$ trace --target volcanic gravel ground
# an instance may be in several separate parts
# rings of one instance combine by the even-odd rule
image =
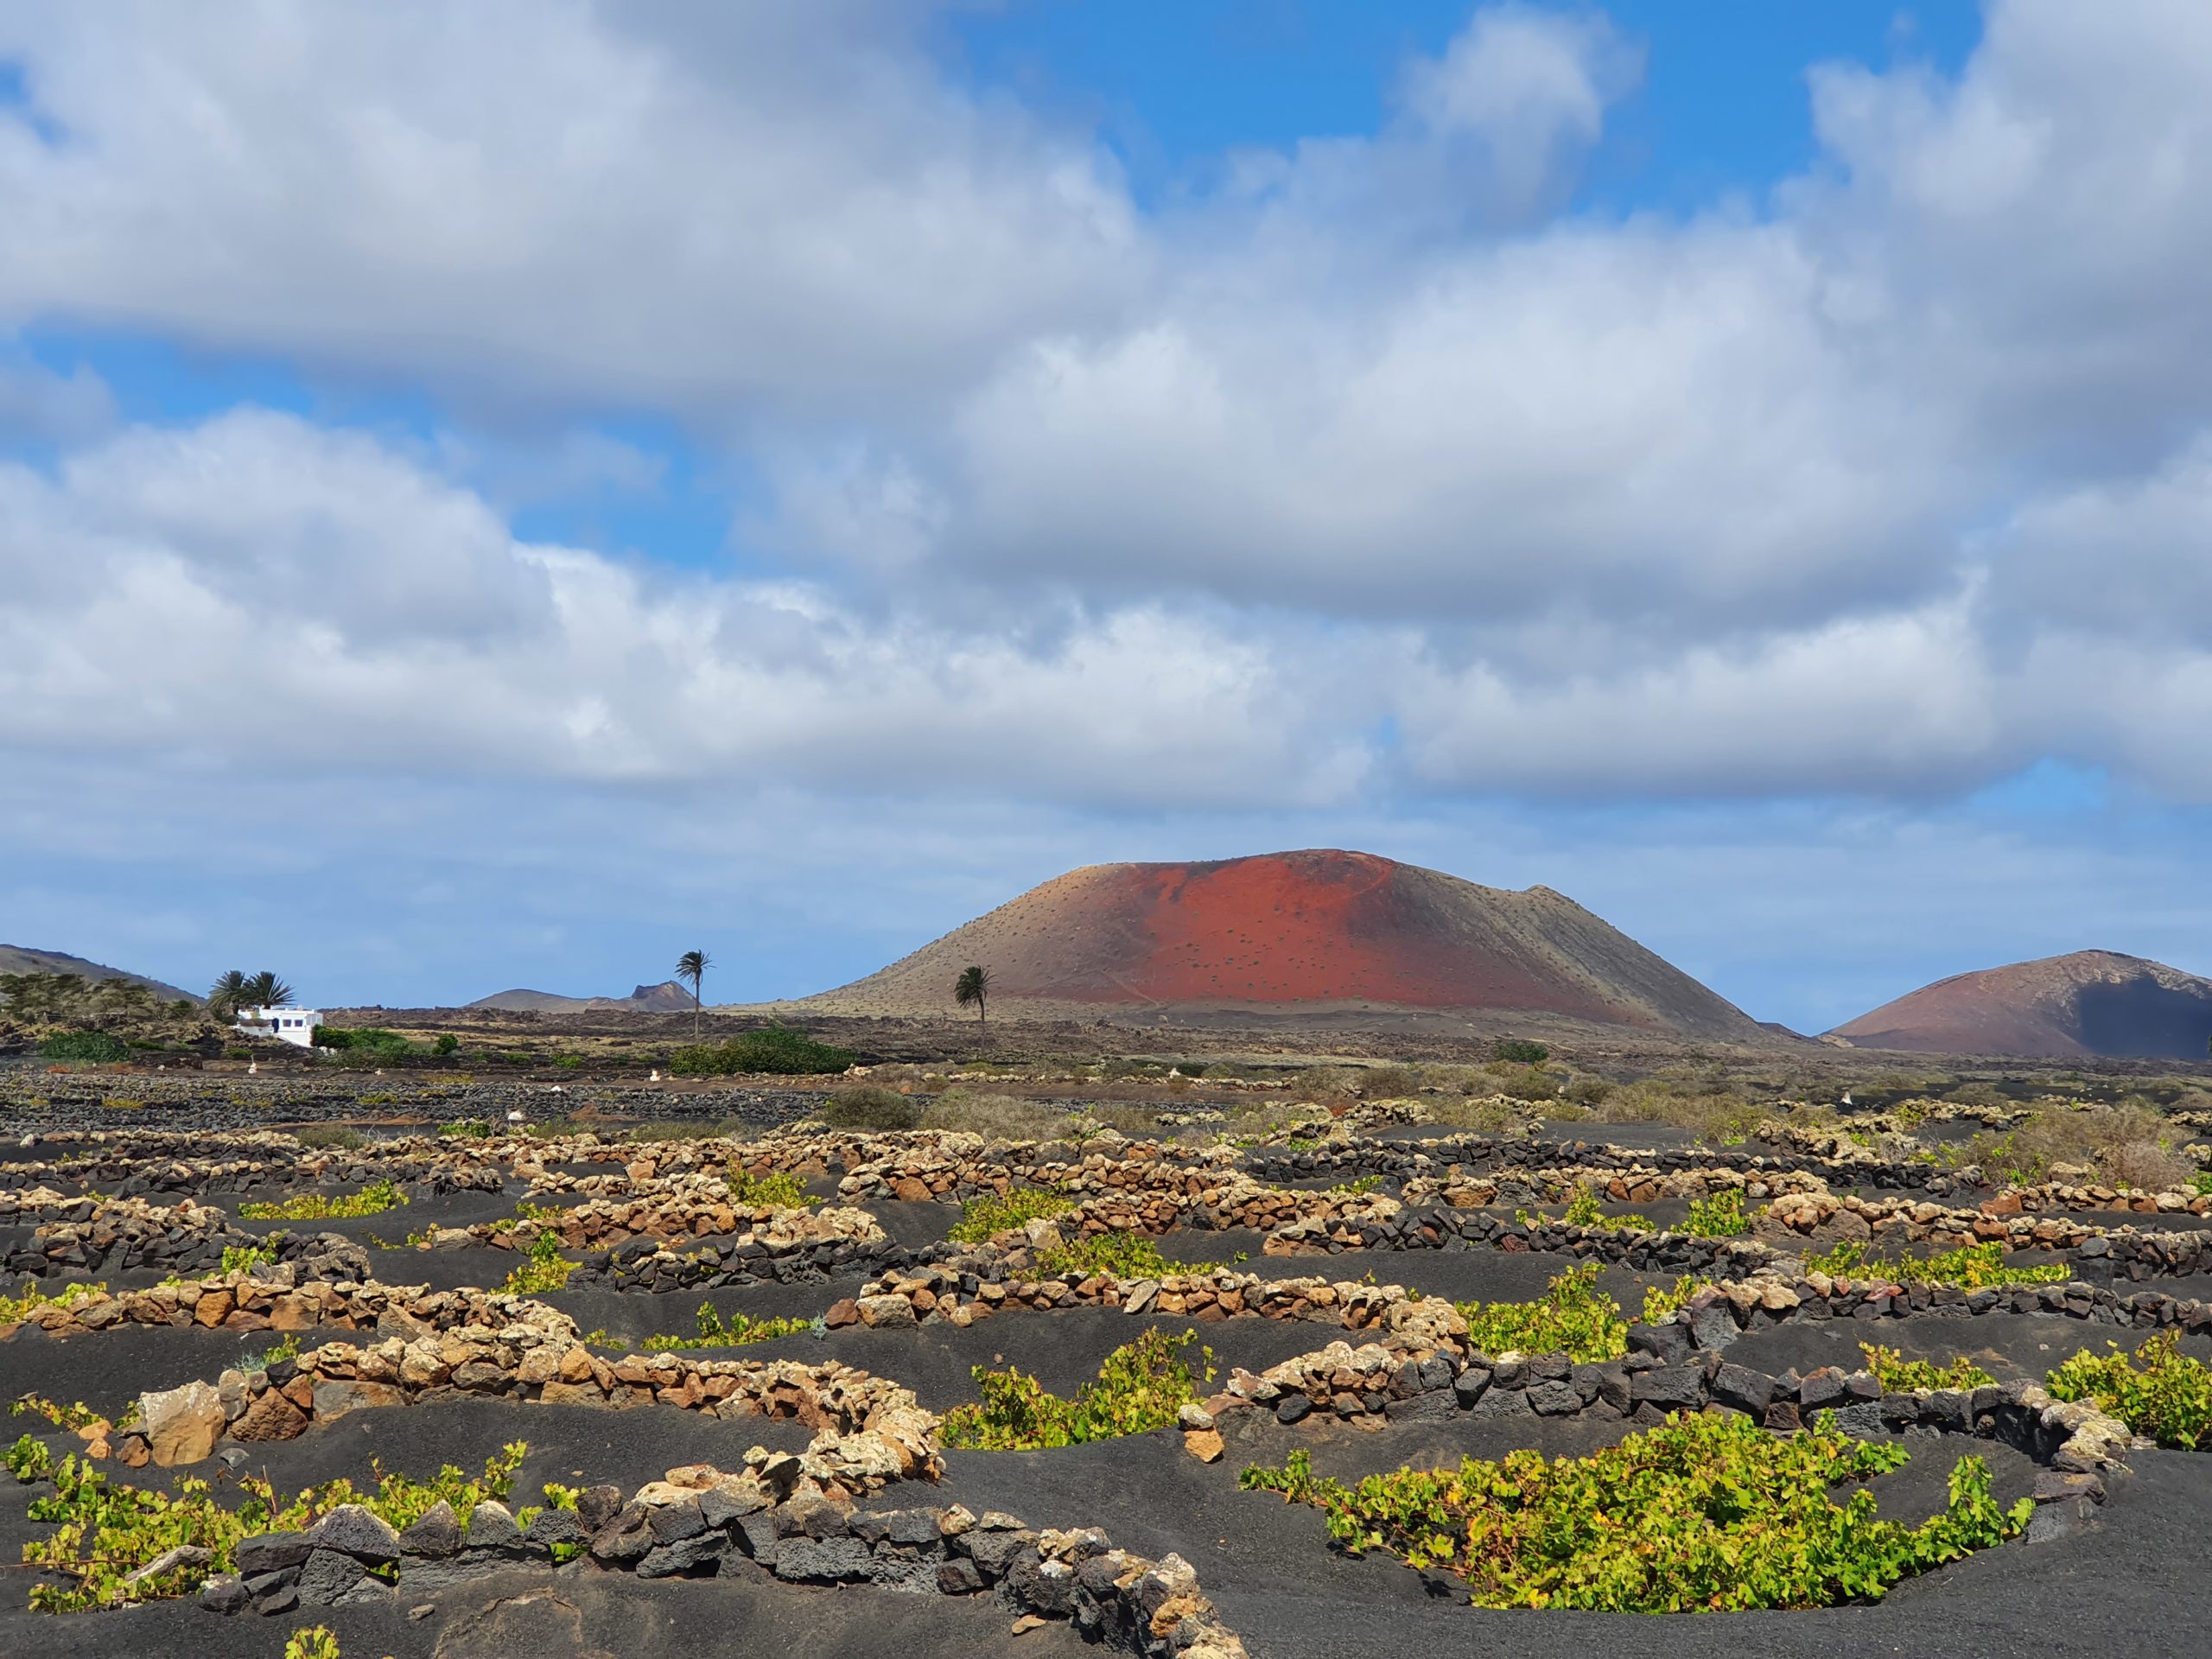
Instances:
[[[1899,1319],[1823,1321],[1770,1326],[1745,1334],[1726,1350],[1728,1360],[1775,1375],[1794,1367],[1802,1374],[1824,1365],[1838,1365],[1848,1371],[1865,1368],[1861,1342],[1894,1348],[1909,1359],[1928,1359],[1941,1364],[1962,1356],[2002,1382],[2024,1376],[2040,1382],[2050,1369],[2084,1348],[2101,1353],[2109,1341],[2132,1350],[2149,1332],[2051,1316],[1990,1314],[1965,1318],[1929,1315]],[[2212,1355],[2212,1338],[2187,1337],[2182,1349],[2200,1357]]]
[[[1606,1217],[1618,1217],[1640,1214],[1658,1229],[1675,1228],[1687,1219],[1691,1201],[1684,1198],[1661,1198],[1637,1204],[1600,1203],[1599,1209]],[[1523,1212],[1534,1219],[1564,1221],[1566,1206],[1563,1203],[1523,1204],[1455,1207],[1461,1213],[1480,1213],[1492,1216],[1510,1223]]]
[[[59,1340],[28,1325],[0,1345],[0,1399],[12,1401],[30,1391],[65,1403],[80,1402],[111,1417],[143,1391],[164,1389],[196,1378],[211,1382],[242,1357],[263,1353],[285,1339],[283,1334],[123,1324],[108,1330]],[[300,1332],[304,1347],[325,1341],[353,1339],[356,1333],[327,1330]]]
[[[888,1377],[913,1390],[923,1406],[938,1413],[980,1397],[970,1374],[972,1367],[1019,1368],[1063,1395],[1095,1379],[1102,1359],[1151,1325],[1179,1336],[1186,1329],[1197,1331],[1198,1342],[1213,1349],[1218,1383],[1238,1364],[1255,1372],[1339,1338],[1361,1339],[1332,1325],[1242,1319],[1205,1322],[1173,1318],[1134,1318],[1110,1308],[1072,1307],[1047,1313],[1027,1311],[999,1314],[963,1330],[943,1323],[888,1328],[848,1327],[819,1338],[804,1335],[745,1346],[745,1357],[791,1357],[811,1363],[832,1359]]]
[[[1035,1524],[1099,1524],[1127,1548],[1182,1552],[1251,1652],[1277,1659],[1341,1659],[1344,1655],[1510,1653],[1519,1659],[1586,1659],[1595,1651],[1630,1659],[1710,1659],[1717,1651],[1808,1659],[1891,1653],[1948,1659],[2054,1655],[2096,1659],[2144,1659],[2199,1650],[2212,1613],[2212,1482],[2190,1453],[2137,1453],[2136,1474],[2088,1530],[2047,1544],[2006,1544],[1898,1586],[1879,1605],[1808,1611],[1662,1618],[1549,1611],[1490,1611],[1466,1607],[1448,1578],[1417,1573],[1380,1554],[1357,1560],[1332,1549],[1317,1511],[1234,1488],[1237,1470],[1254,1461],[1275,1463],[1295,1446],[1320,1444],[1262,1420],[1209,1467],[1184,1456],[1173,1432],[1039,1453],[950,1452],[945,1489],[970,1506],[1011,1507]],[[1988,1458],[2001,1496],[2015,1496],[2028,1475],[2001,1447],[1917,1437],[1907,1442],[1916,1457],[1878,1495],[1897,1518],[1920,1519],[1941,1506],[1941,1486],[1959,1453]]]
[[[702,1303],[711,1304],[724,1320],[738,1312],[755,1319],[779,1317],[814,1318],[841,1299],[857,1295],[868,1276],[854,1274],[814,1283],[723,1287],[658,1293],[623,1290],[589,1289],[557,1291],[537,1298],[568,1313],[583,1331],[602,1330],[635,1344],[652,1334],[671,1333],[687,1338],[697,1334],[696,1311]]]
[[[296,1220],[245,1218],[241,1212],[246,1204],[280,1203],[308,1192],[334,1198],[351,1196],[359,1187],[285,1188],[270,1186],[207,1194],[207,1201],[226,1208],[242,1230],[264,1234],[282,1230],[314,1233],[335,1232],[365,1244],[373,1238],[396,1243],[427,1228],[464,1227],[513,1216],[523,1185],[518,1182],[503,1192],[465,1192],[437,1193],[406,1189],[409,1203],[373,1215],[352,1217],[315,1217]]]
[[[511,1270],[527,1261],[527,1251],[482,1243],[460,1248],[429,1249],[370,1250],[372,1274],[381,1283],[406,1286],[425,1285],[433,1289],[474,1287],[499,1290]],[[569,1260],[576,1259],[577,1252],[567,1252]]]
[[[1014,1638],[1007,1609],[993,1599],[919,1596],[857,1587],[824,1588],[778,1584],[748,1565],[729,1578],[642,1580],[629,1573],[597,1573],[579,1565],[549,1575],[542,1570],[512,1570],[474,1580],[420,1601],[404,1596],[390,1605],[305,1609],[268,1621],[247,1614],[219,1623],[189,1599],[154,1602],[120,1611],[49,1618],[22,1611],[17,1593],[0,1594],[0,1653],[51,1656],[57,1659],[167,1659],[207,1653],[274,1659],[292,1630],[318,1623],[334,1630],[346,1655],[390,1656],[390,1659],[633,1659],[641,1655],[772,1654],[780,1659],[1067,1659],[1099,1653],[1061,1621]],[[416,1605],[433,1610],[419,1621],[409,1616]]]

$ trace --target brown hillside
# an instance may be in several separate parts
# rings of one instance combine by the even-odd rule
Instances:
[[[143,985],[165,999],[200,1001],[198,995],[148,976],[107,966],[60,952],[0,944],[0,974],[72,974],[88,981],[120,978]]]
[[[1486,888],[1437,872],[1356,852],[1321,849],[1192,864],[1117,864],[1083,868],[1040,886],[868,977],[800,1004],[820,1012],[918,1015],[950,1009],[955,976],[971,962],[990,969],[993,1007],[1031,1017],[1256,1009],[1275,1014],[1377,1007],[1525,1014],[1678,1036],[1764,1043],[1775,1040],[1738,1009],[1562,895],[1541,887],[1520,893]]]
[[[2212,1029],[2212,982],[2149,960],[2108,951],[2088,950],[1953,976],[1930,984],[1850,1021],[1831,1033],[1862,1046],[1935,1052],[2047,1058],[2205,1058]]]

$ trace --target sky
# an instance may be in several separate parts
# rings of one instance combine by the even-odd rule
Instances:
[[[844,982],[1072,865],[1354,846],[1497,886],[1564,891],[1761,1018],[1821,1031],[1942,974],[2092,946],[2212,974],[2212,10],[2196,0],[1776,6],[1768,0],[1353,7],[1318,0],[522,3],[0,4],[0,936],[200,988],[227,967],[278,969],[314,1004],[433,1005],[514,987],[619,995],[707,949],[710,1001],[798,995]]]

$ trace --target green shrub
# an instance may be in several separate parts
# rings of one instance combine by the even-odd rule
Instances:
[[[1164,1256],[1152,1237],[1124,1230],[1088,1236],[1042,1252],[1039,1263],[1039,1270],[1049,1276],[1075,1272],[1087,1275],[1104,1274],[1125,1281],[1162,1278],[1183,1269]]]
[[[1744,1208],[1744,1195],[1741,1188],[1725,1188],[1690,1203],[1687,1218],[1678,1230],[1701,1237],[1732,1237],[1747,1234],[1751,1227]]]
[[[67,1306],[105,1292],[105,1284],[102,1282],[67,1285],[49,1294],[33,1286],[27,1286],[21,1296],[11,1297],[0,1291],[0,1328],[18,1323],[42,1306]]]
[[[821,1121],[832,1128],[867,1132],[907,1130],[916,1128],[921,1120],[921,1109],[912,1100],[881,1087],[866,1087],[844,1090],[831,1096],[817,1113]]]
[[[125,1059],[129,1052],[124,1043],[106,1033],[94,1031],[69,1031],[48,1036],[40,1044],[40,1054],[48,1059],[81,1062],[112,1062]]]
[[[701,1303],[696,1316],[698,1335],[689,1338],[660,1332],[645,1338],[641,1345],[648,1352],[747,1344],[801,1333],[813,1328],[811,1319],[779,1317],[755,1319],[741,1312],[734,1312],[726,1322],[709,1303]]]
[[[489,1121],[482,1119],[467,1119],[443,1122],[437,1126],[437,1133],[442,1136],[462,1138],[488,1138],[495,1133],[493,1124]]]
[[[541,1231],[536,1236],[526,1260],[511,1271],[500,1289],[506,1294],[530,1295],[541,1294],[563,1289],[575,1265],[562,1255],[558,1239],[551,1231]]]
[[[507,1497],[527,1444],[512,1442],[486,1461],[482,1478],[472,1479],[449,1464],[427,1482],[390,1472],[373,1462],[377,1487],[366,1492],[341,1478],[281,1501],[264,1476],[230,1476],[242,1499],[234,1510],[219,1504],[209,1481],[186,1473],[177,1477],[173,1492],[111,1484],[92,1463],[72,1452],[56,1464],[45,1446],[27,1435],[8,1453],[8,1466],[20,1482],[53,1478],[57,1490],[31,1501],[29,1519],[56,1524],[56,1531],[23,1544],[22,1560],[67,1582],[35,1584],[29,1594],[34,1611],[71,1611],[196,1592],[209,1578],[232,1570],[232,1553],[244,1538],[269,1532],[302,1529],[341,1503],[359,1503],[398,1530],[410,1526],[442,1499],[464,1516],[479,1502]],[[131,1583],[129,1575],[180,1544],[207,1548],[211,1560]]]
[[[1182,1355],[1196,1341],[1196,1332],[1187,1328],[1179,1339],[1155,1327],[1107,1356],[1095,1381],[1082,1386],[1072,1400],[1053,1395],[1033,1377],[1014,1368],[998,1372],[979,1365],[970,1373],[984,1396],[981,1403],[957,1407],[941,1421],[941,1438],[946,1446],[992,1450],[1037,1450],[1126,1436],[1173,1426],[1183,1406],[1196,1403],[1215,1374],[1211,1348],[1199,1347],[1199,1372]]]
[[[254,1052],[250,1046],[242,1045],[226,1046],[222,1053],[226,1059],[234,1061],[244,1060],[250,1061],[254,1058]]]
[[[2212,1440],[2212,1368],[2178,1351],[2178,1333],[2169,1329],[2150,1337],[2129,1356],[2110,1343],[2104,1356],[2083,1349],[2050,1373],[2046,1387],[2061,1402],[2087,1401],[2126,1424],[2130,1428],[2170,1446],[2195,1450]]]
[[[1649,1325],[1666,1324],[1700,1290],[1706,1287],[1710,1281],[1693,1275],[1681,1275],[1672,1287],[1662,1288],[1656,1285],[1646,1287],[1640,1322]]]
[[[1622,1230],[1649,1230],[1652,1225],[1647,1217],[1637,1213],[1609,1217],[1604,1211],[1594,1189],[1586,1185],[1578,1188],[1567,1204],[1563,1219],[1568,1224],[1588,1228],[1610,1229]]]
[[[269,1246],[226,1247],[222,1254],[220,1271],[226,1274],[249,1270],[257,1266],[275,1264],[276,1251]]]
[[[1883,1260],[1873,1257],[1863,1241],[1845,1241],[1827,1252],[1807,1256],[1807,1269],[1847,1280],[1881,1279],[1901,1285],[1946,1285],[1970,1290],[2012,1285],[2066,1283],[2071,1276],[2069,1268],[2062,1263],[2016,1268],[2004,1265],[2002,1243],[1993,1240],[1961,1247],[1925,1259]]]
[[[425,1046],[415,1044],[397,1033],[378,1027],[345,1028],[327,1026],[318,1027],[313,1034],[315,1047],[345,1053],[366,1064],[381,1064],[427,1054],[431,1051]]]
[[[1866,1369],[1878,1378],[1885,1392],[1974,1389],[1993,1382],[1993,1376],[1961,1357],[1942,1368],[1927,1360],[1908,1360],[1896,1349],[1866,1343],[1859,1344]]]
[[[738,1034],[718,1046],[704,1045],[681,1049],[671,1060],[671,1070],[681,1075],[823,1075],[843,1071],[854,1063],[855,1056],[847,1051],[815,1041],[800,1032],[773,1024],[758,1031]]]
[[[408,1197],[387,1179],[372,1184],[356,1193],[336,1198],[314,1193],[298,1194],[281,1202],[241,1205],[238,1213],[242,1218],[256,1220],[301,1220],[354,1218],[378,1214],[409,1204]]]
[[[1493,1042],[1491,1048],[1493,1058],[1501,1061],[1529,1065],[1539,1065],[1550,1058],[1550,1049],[1543,1043],[1511,1039],[1501,1038]]]
[[[450,1033],[442,1033],[436,1038],[431,1046],[435,1056],[448,1056],[456,1052],[460,1046],[460,1039]]]
[[[296,1630],[288,1640],[281,1659],[343,1659],[336,1635],[326,1626],[319,1624]]]
[[[1004,1195],[989,1194],[972,1198],[963,1203],[962,1220],[949,1230],[948,1238],[956,1243],[981,1243],[1001,1232],[1020,1228],[1032,1219],[1046,1218],[1064,1213],[1074,1206],[1074,1198],[1048,1189],[1017,1187]]]
[[[1241,1484],[1321,1509],[1331,1535],[1354,1553],[1381,1549],[1418,1568],[1444,1567],[1465,1580],[1477,1605],[1655,1613],[1771,1608],[1814,1608],[1880,1597],[1892,1583],[2018,1535],[2034,1509],[2030,1498],[2000,1509],[1982,1458],[1963,1457],[1952,1470],[1947,1509],[1916,1528],[1879,1518],[1874,1497],[1862,1489],[1839,1506],[1827,1488],[1884,1474],[1910,1460],[1903,1447],[1848,1439],[1824,1413],[1813,1432],[1774,1436],[1738,1414],[1685,1414],[1585,1457],[1548,1460],[1533,1450],[1515,1451],[1497,1463],[1467,1459],[1456,1470],[1399,1471],[1366,1477],[1354,1488],[1313,1475],[1309,1453],[1294,1452],[1283,1469],[1247,1468]]]
[[[1524,1302],[1455,1303],[1468,1324],[1470,1346],[1493,1357],[1512,1351],[1532,1357],[1562,1352],[1576,1363],[1598,1363],[1621,1357],[1626,1351],[1627,1324],[1618,1306],[1596,1286],[1601,1268],[1594,1262],[1570,1269],[1549,1281],[1544,1297]]]
[[[759,1208],[797,1208],[820,1202],[806,1194],[804,1183],[795,1173],[774,1172],[757,1176],[734,1166],[728,1170],[727,1180],[732,1204]]]

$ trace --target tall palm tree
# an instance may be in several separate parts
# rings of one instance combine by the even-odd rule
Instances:
[[[704,973],[712,964],[710,957],[704,950],[694,950],[682,954],[676,969],[676,976],[679,982],[688,982],[693,989],[695,1003],[695,1040],[699,1034],[702,1004],[702,985]]]
[[[980,1026],[987,1026],[986,1003],[990,984],[990,974],[987,968],[971,964],[963,970],[956,981],[954,990],[957,1002],[963,1006],[972,1004],[977,1008]]]
[[[207,996],[206,1007],[210,1018],[219,1023],[233,1020],[240,1008],[247,1005],[246,991],[247,979],[243,971],[233,969],[224,973],[214,982]]]
[[[274,1007],[289,1004],[294,995],[293,988],[280,979],[274,972],[264,970],[246,979],[240,988],[245,1005]]]

